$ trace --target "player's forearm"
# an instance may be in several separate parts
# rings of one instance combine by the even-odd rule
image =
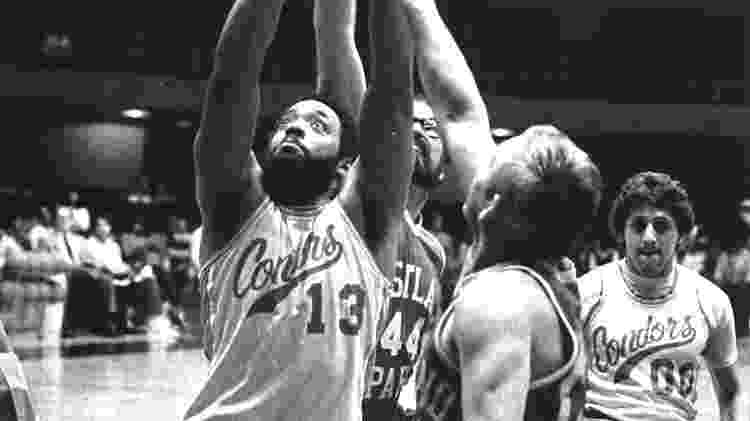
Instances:
[[[463,197],[467,195],[476,172],[484,163],[494,144],[491,137],[488,113],[475,79],[463,54],[439,13],[434,0],[404,0],[411,27],[414,33],[419,74],[427,101],[438,119],[445,144],[447,154],[451,161],[457,177],[455,181],[458,194]]]
[[[413,97],[413,76],[414,44],[413,33],[408,26],[408,22],[402,2],[395,0],[383,0],[370,3],[370,43],[371,67],[370,86],[379,97],[393,96],[391,105],[401,112],[408,106],[410,120]]]
[[[749,419],[748,406],[747,397],[741,387],[736,370],[734,366],[717,369],[712,369],[712,375],[721,417],[721,421],[736,421],[742,419]]]
[[[214,53],[214,65],[212,79],[229,79],[241,82],[256,83],[263,67],[263,63],[267,50],[275,36],[277,26],[284,0],[237,0],[230,11],[222,29],[218,43]]]
[[[197,174],[202,177],[208,174],[214,186],[221,186],[243,179],[253,140],[252,133],[254,129],[260,102],[259,91],[259,81],[267,51],[275,35],[284,0],[237,0],[233,6],[223,26],[215,52],[212,72],[207,82],[201,125],[194,147]],[[223,173],[227,177],[217,177]]]
[[[414,33],[418,72],[428,101],[438,117],[442,121],[475,121],[481,123],[488,121],[486,106],[483,101],[473,74],[463,54],[439,13],[435,0],[404,0],[410,25]]]
[[[370,2],[370,41],[371,63],[370,84],[363,106],[360,130],[362,137],[359,147],[361,168],[364,174],[364,196],[384,213],[375,213],[386,218],[401,217],[404,209],[414,163],[411,132],[413,101],[413,41],[402,5],[400,0],[380,0]],[[386,220],[374,225],[382,227],[388,225]]]
[[[734,421],[750,419],[750,401],[748,401],[748,397],[737,383],[734,387],[725,389],[718,393],[718,402],[720,410],[721,421]]]
[[[358,117],[366,86],[363,64],[355,40],[356,8],[356,0],[316,0],[314,12],[314,23],[316,39],[316,51],[317,69],[316,92],[332,98],[356,118]]]

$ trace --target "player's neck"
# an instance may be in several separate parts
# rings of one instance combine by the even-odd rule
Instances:
[[[628,287],[636,296],[648,299],[658,299],[663,298],[671,294],[674,289],[676,278],[676,266],[674,262],[671,264],[670,269],[667,273],[661,276],[651,277],[645,277],[638,274],[632,269],[626,258],[620,262],[621,272]]]
[[[470,251],[467,255],[463,272],[465,274],[474,273],[495,265],[507,263],[515,263],[507,259],[504,252],[499,247],[490,247],[479,237],[471,246]]]

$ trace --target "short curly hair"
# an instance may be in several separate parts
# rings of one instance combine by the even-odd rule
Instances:
[[[677,180],[664,173],[647,171],[638,173],[629,178],[621,187],[618,195],[614,202],[609,215],[609,229],[614,238],[620,238],[625,229],[625,223],[631,212],[643,206],[650,206],[667,211],[674,218],[681,235],[690,233],[695,224],[695,215],[692,203],[689,198],[685,186]]]

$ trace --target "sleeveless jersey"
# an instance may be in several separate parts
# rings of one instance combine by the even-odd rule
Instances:
[[[407,212],[400,240],[393,287],[389,295],[388,312],[381,335],[375,348],[368,371],[365,395],[363,401],[363,412],[366,420],[397,420],[404,413],[398,402],[402,389],[413,376],[414,367],[421,352],[423,335],[433,321],[435,310],[435,295],[439,287],[439,278],[445,263],[445,255],[441,245],[433,235],[419,225],[415,224]],[[412,393],[410,407],[414,407],[416,403]]]
[[[531,381],[525,407],[524,420],[532,421],[543,420],[570,421],[579,420],[582,414],[585,389],[585,368],[586,360],[580,330],[577,326],[578,302],[561,282],[562,274],[550,272],[545,274],[549,281],[535,270],[524,266],[508,265],[500,270],[520,270],[536,280],[555,309],[564,338],[563,351],[566,356],[566,361],[561,367],[548,375]],[[424,369],[418,382],[418,420],[423,421],[450,421],[462,419],[461,398],[461,382],[458,352],[449,335],[455,302],[460,296],[461,291],[476,277],[472,274],[464,278],[456,288],[453,301],[442,315],[430,340],[425,344],[424,355]]]
[[[692,420],[696,418],[697,382],[701,354],[712,367],[724,367],[733,364],[737,358],[737,350],[732,309],[725,293],[698,273],[676,264],[673,293],[659,300],[644,300],[631,292],[624,278],[624,259],[596,268],[578,280],[583,306],[584,333],[591,360],[588,369],[589,388],[586,398],[586,412],[599,413],[619,421],[643,420],[656,421],[681,421]]]
[[[373,348],[386,296],[386,280],[360,235],[337,200],[309,212],[301,212],[279,207],[267,198],[226,247],[207,260],[200,273],[206,297],[204,340],[205,353],[210,360],[208,377],[186,413],[185,419],[190,420],[360,420],[367,360]]]

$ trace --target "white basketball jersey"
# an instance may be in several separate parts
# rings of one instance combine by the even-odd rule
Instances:
[[[366,363],[374,344],[386,292],[386,281],[360,235],[337,200],[307,213],[281,208],[267,198],[232,241],[221,251],[207,260],[200,274],[206,297],[204,313],[204,347],[210,362],[208,377],[186,414],[185,420],[300,420],[353,421],[362,419],[361,402],[364,390]]]
[[[698,374],[703,360],[712,367],[724,367],[732,364],[738,359],[732,310],[727,295],[716,286],[692,270],[676,264],[674,292],[659,300],[645,300],[634,295],[625,282],[624,261],[620,260],[596,268],[579,279],[585,335],[589,356],[588,378],[589,386],[586,398],[586,409],[597,411],[619,421],[681,421],[694,420],[696,416],[697,384]]]

